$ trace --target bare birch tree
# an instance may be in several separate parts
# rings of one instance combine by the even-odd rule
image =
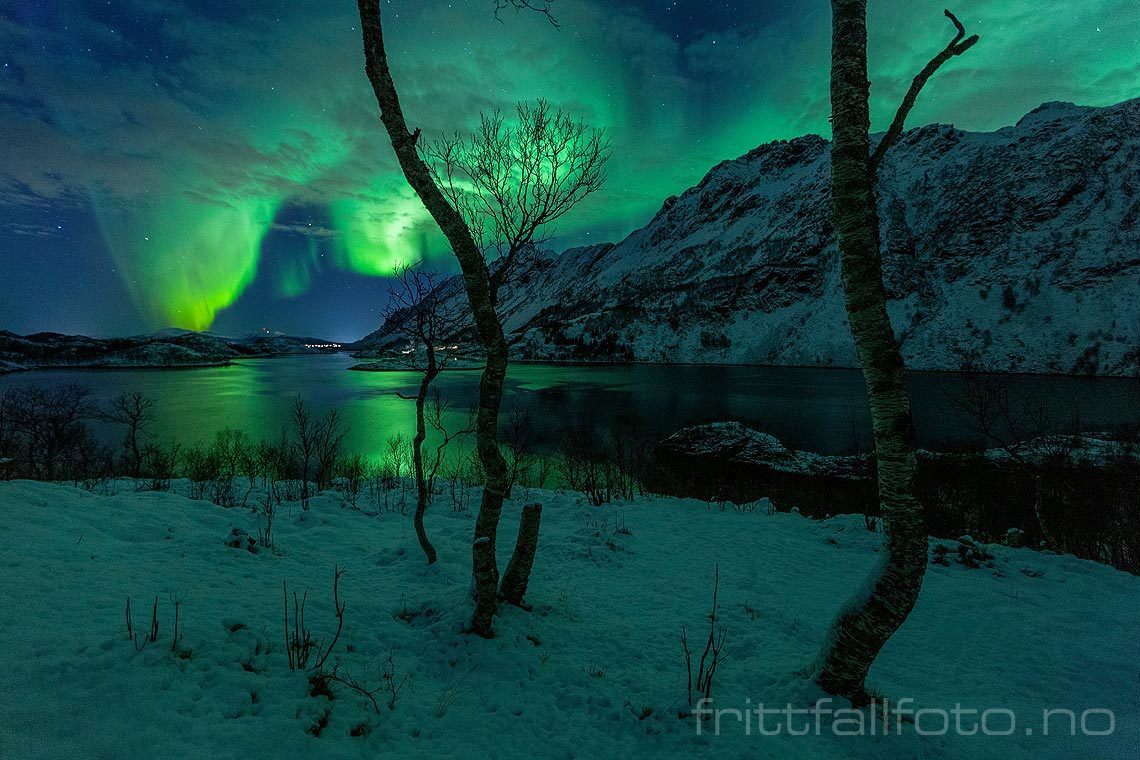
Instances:
[[[416,396],[400,396],[415,400],[416,432],[412,442],[413,467],[417,493],[417,504],[413,519],[416,535],[429,565],[437,561],[437,552],[428,537],[424,525],[424,516],[431,497],[431,486],[426,472],[423,450],[429,419],[434,427],[443,428],[441,403],[436,395],[433,407],[429,409],[433,383],[446,366],[453,352],[440,344],[441,340],[457,333],[460,317],[458,303],[453,299],[442,298],[437,289],[438,279],[433,273],[426,272],[411,264],[400,264],[395,269],[389,304],[385,314],[385,324],[392,324],[406,342],[405,363],[421,375]],[[443,456],[439,451],[436,461]],[[442,431],[447,442],[446,431]]]
[[[379,0],[357,0],[362,27],[366,71],[379,107],[381,121],[388,135],[404,175],[447,240],[458,260],[479,343],[487,359],[481,379],[476,421],[477,451],[485,479],[473,540],[472,557],[476,599],[470,629],[480,636],[491,637],[499,590],[499,574],[496,554],[497,530],[508,481],[508,468],[498,444],[498,424],[508,360],[508,347],[500,317],[495,308],[502,278],[493,275],[488,261],[487,230],[494,229],[493,238],[507,240],[501,236],[512,228],[525,233],[509,239],[504,256],[514,247],[516,256],[541,236],[540,229],[573,207],[562,202],[567,185],[544,175],[528,175],[522,166],[511,167],[510,176],[517,181],[530,177],[530,184],[519,182],[512,186],[524,209],[539,210],[518,227],[483,221],[474,222],[482,232],[472,232],[471,221],[457,205],[456,189],[466,198],[469,192],[483,196],[478,187],[441,186],[438,166],[434,172],[419,150],[420,129],[409,130],[392,77],[384,44],[381,8]],[[495,1],[496,13],[504,7],[536,10],[549,18],[549,4],[517,0]],[[512,260],[498,262],[495,271],[510,271]],[[491,135],[505,136],[510,131],[502,124]],[[498,200],[491,194],[492,204],[483,208],[490,213]],[[483,125],[495,125],[494,116],[483,120]],[[519,530],[534,529],[525,519]],[[487,186],[498,186],[494,174]],[[543,188],[553,195],[542,199]],[[602,161],[607,152],[598,153]]]
[[[833,209],[839,242],[842,279],[846,309],[865,380],[871,412],[878,482],[886,545],[881,564],[862,589],[847,604],[833,624],[817,665],[816,680],[823,689],[861,704],[866,701],[865,680],[872,663],[887,640],[903,624],[917,600],[927,563],[927,539],[922,507],[914,492],[916,466],[913,423],[905,384],[903,360],[887,312],[887,301],[882,271],[879,219],[875,201],[875,177],[883,156],[900,136],[905,120],[924,84],[943,63],[973,47],[978,37],[965,38],[965,30],[951,12],[945,12],[957,30],[956,36],[914,79],[890,127],[872,156],[870,152],[866,14],[867,0],[832,0],[833,20],[831,90],[833,140],[831,153]]]

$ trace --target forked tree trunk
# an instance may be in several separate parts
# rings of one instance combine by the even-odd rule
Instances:
[[[430,386],[439,373],[435,360],[433,348],[429,345],[427,349],[428,363],[420,384],[416,399],[416,433],[413,439],[413,461],[417,490],[417,503],[413,521],[417,538],[429,565],[434,564],[437,560],[437,552],[428,538],[424,524],[424,517],[430,497],[425,472],[422,449],[426,436],[425,407]]]
[[[471,624],[472,632],[485,637],[492,635],[492,623],[496,607],[499,576],[496,557],[497,529],[507,484],[507,466],[498,445],[498,422],[507,365],[507,346],[501,323],[496,313],[487,268],[481,252],[461,214],[451,205],[436,184],[416,148],[419,132],[411,133],[408,129],[388,63],[384,46],[380,0],[358,0],[367,73],[380,109],[380,116],[405,177],[448,241],[459,263],[479,342],[486,355],[486,364],[481,378],[476,430],[477,452],[486,478],[475,528],[472,553],[475,588],[475,607]]]
[[[502,582],[502,595],[506,601],[517,606],[522,606],[537,549],[542,507],[538,502],[523,506],[515,549],[505,571]]]
[[[888,317],[882,273],[879,228],[870,159],[867,62],[866,0],[833,0],[833,36],[831,87],[833,141],[831,158],[834,219],[837,229],[846,309],[865,380],[871,412],[879,492],[886,542],[883,560],[863,590],[850,600],[835,622],[824,647],[816,677],[824,690],[860,702],[866,700],[865,677],[878,652],[909,615],[918,596],[927,562],[927,540],[922,510],[913,490],[916,464],[912,421],[901,355]]]

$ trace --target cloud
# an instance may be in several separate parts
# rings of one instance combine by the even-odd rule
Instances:
[[[341,233],[338,230],[310,223],[292,223],[286,224],[274,222],[270,228],[272,231],[300,235],[306,237],[322,239],[333,239],[339,237]]]
[[[32,224],[7,222],[2,227],[3,231],[16,236],[27,237],[48,238],[63,237],[63,233],[59,226],[43,224]]]

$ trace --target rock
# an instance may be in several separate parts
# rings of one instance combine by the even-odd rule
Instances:
[[[1024,547],[1025,531],[1018,528],[1010,528],[1006,533],[1003,543],[1007,546],[1014,548]]]
[[[775,437],[749,428],[738,422],[726,422],[700,425],[682,429],[657,445],[658,456],[671,457],[685,457],[697,460],[715,461],[720,465],[758,467],[791,474],[858,479],[866,479],[865,467],[868,456],[830,456],[788,449]]]
[[[226,540],[225,545],[232,548],[242,549],[255,554],[259,552],[259,546],[257,540],[241,528],[235,527],[231,531],[229,536]]]

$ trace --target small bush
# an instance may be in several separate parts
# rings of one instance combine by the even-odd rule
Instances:
[[[370,472],[371,467],[366,457],[360,454],[354,454],[340,459],[337,468],[341,489],[352,507],[356,509],[359,496],[365,480]]]

